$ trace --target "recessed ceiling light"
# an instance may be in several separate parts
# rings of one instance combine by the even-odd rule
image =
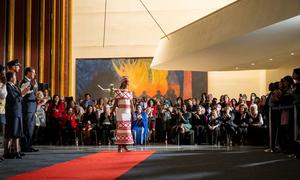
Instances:
[[[290,54],[291,56],[295,55],[294,52],[291,52]]]
[[[274,59],[270,58],[269,61],[272,61]]]
[[[255,63],[251,63],[252,66],[255,66]]]

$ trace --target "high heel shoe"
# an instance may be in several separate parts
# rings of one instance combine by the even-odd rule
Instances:
[[[122,146],[120,145],[118,145],[118,152],[122,152]]]
[[[15,153],[14,156],[15,159],[22,159],[22,158],[19,152],[17,153]]]
[[[126,152],[130,152],[130,149],[129,151],[126,145],[123,145],[123,147]]]

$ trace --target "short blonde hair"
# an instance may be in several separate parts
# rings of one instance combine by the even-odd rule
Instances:
[[[44,97],[44,95],[42,91],[38,91],[36,95],[37,99],[43,99]]]

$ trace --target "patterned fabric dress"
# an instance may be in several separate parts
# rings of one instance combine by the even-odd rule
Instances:
[[[115,100],[118,100],[117,108],[116,113],[117,126],[116,135],[116,140],[115,144],[134,144],[133,139],[131,131],[131,113],[130,102],[132,99],[132,94],[130,91],[126,90],[121,90],[117,89],[119,90],[115,90]]]

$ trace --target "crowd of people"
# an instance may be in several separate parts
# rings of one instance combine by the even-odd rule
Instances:
[[[192,144],[249,145],[269,145],[269,114],[272,114],[272,136],[273,141],[270,150],[284,152],[289,150],[289,145],[293,138],[291,134],[293,127],[293,109],[284,109],[270,112],[270,107],[290,105],[299,101],[300,81],[300,68],[294,70],[293,76],[286,76],[278,82],[271,83],[269,87],[269,94],[258,97],[254,92],[249,96],[242,94],[236,99],[225,94],[218,99],[211,94],[202,93],[201,98],[194,98],[184,99],[179,97],[175,100],[161,96],[150,98],[144,97],[138,98],[133,96],[132,103],[136,111],[132,113],[131,122],[131,131],[133,136],[134,144],[139,145],[154,143],[181,144]],[[77,102],[72,98],[67,98],[57,95],[51,97],[48,90],[38,91],[35,80],[35,72],[33,68],[26,68],[24,80],[18,85],[16,78],[17,68],[20,65],[16,62],[8,67],[8,72],[4,75],[4,68],[0,67],[0,111],[1,125],[5,127],[4,158],[21,158],[23,152],[32,152],[37,151],[31,144],[48,145],[110,145],[116,143],[116,120],[115,105],[116,98],[111,97],[105,97],[94,100],[88,92]]]

